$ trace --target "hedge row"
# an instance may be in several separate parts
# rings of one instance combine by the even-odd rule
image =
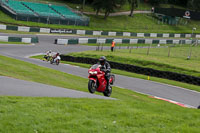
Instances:
[[[132,65],[128,64],[124,64],[115,62],[109,61],[111,68],[122,70],[135,73],[140,74],[151,76],[157,77],[160,78],[164,78],[166,79],[173,80],[190,84],[196,85],[200,85],[200,78],[198,77],[191,76],[183,74],[175,73],[176,72],[162,71],[149,68],[145,68]],[[98,61],[98,59],[83,57],[75,57],[71,56],[61,55],[61,59],[64,61],[67,61],[81,63],[92,64],[96,64]]]

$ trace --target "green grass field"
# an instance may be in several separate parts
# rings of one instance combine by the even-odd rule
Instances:
[[[178,46],[170,47],[170,58],[169,56],[168,58],[169,48],[151,48],[149,51],[149,55],[147,55],[148,49],[149,48],[144,48],[132,49],[131,53],[128,53],[131,51],[127,49],[120,50],[118,49],[114,52],[113,53],[109,51],[88,51],[76,53],[72,53],[68,55],[81,57],[85,57],[98,58],[101,56],[106,56],[108,60],[118,62],[120,63],[131,64],[138,66],[156,69],[158,70],[176,72],[195,76],[200,77],[200,62],[199,64],[200,57],[199,52],[200,46],[192,47],[192,55],[190,60],[187,60],[187,58],[190,53],[190,49],[191,47],[187,45],[176,45]]]
[[[19,34],[30,34],[31,35],[38,34],[38,32],[25,32],[12,30],[0,30],[0,33],[6,33]]]
[[[46,98],[42,97],[38,98],[24,97],[16,97],[0,96],[0,132],[4,133],[11,132],[19,133],[36,132],[54,132],[58,133],[63,132],[82,132],[86,133],[91,132],[110,132],[108,133],[125,132],[129,133],[136,132],[179,132],[183,133],[188,132],[197,132],[200,130],[199,126],[200,122],[199,116],[200,114],[199,110],[183,108],[170,103],[150,98],[147,96],[141,95],[129,90],[114,87],[112,97],[119,99],[117,100],[109,100],[91,99],[83,98],[79,99],[75,98]],[[0,75],[6,76],[53,85],[84,91],[87,91],[87,79],[82,78],[39,66],[2,56],[0,56]]]
[[[153,19],[151,16],[141,14],[137,14],[133,17],[124,16],[120,16],[110,17],[106,20],[103,19],[103,16],[94,16],[90,15],[90,25],[89,27],[79,26],[56,25],[51,25],[40,23],[21,21],[17,21],[11,18],[0,11],[0,16],[1,18],[0,23],[5,23],[13,25],[21,25],[37,27],[46,27],[58,29],[77,29],[94,30],[113,31],[123,31],[143,33],[188,33],[192,33],[193,26],[197,28],[197,32],[196,30],[195,33],[200,33],[200,28],[199,21],[191,21],[188,25],[184,25],[174,26],[163,24],[158,24],[158,21]]]
[[[0,44],[18,44],[29,45],[29,43],[17,42],[8,42],[0,41]]]
[[[54,70],[43,67],[39,67],[36,65],[24,62],[9,58],[1,56],[0,57],[0,75],[17,78],[20,79],[24,80],[33,81],[41,83],[46,84],[57,86],[71,89],[75,89],[83,91],[87,91],[87,89],[85,89],[87,82],[85,79],[75,76],[68,74],[67,74]],[[79,85],[75,85],[75,84],[77,80],[81,81]]]

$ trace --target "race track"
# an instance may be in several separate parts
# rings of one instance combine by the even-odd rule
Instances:
[[[69,65],[64,64],[60,64],[59,66],[49,64],[49,63],[34,59],[32,59],[28,58],[28,56],[40,53],[44,53],[45,51],[50,50],[61,53],[66,53],[82,51],[90,50],[94,50],[97,48],[95,47],[86,46],[74,45],[75,46],[71,45],[66,46],[62,45],[57,45],[53,44],[54,40],[59,37],[58,36],[38,35],[40,42],[41,43],[29,46],[21,45],[0,45],[0,54],[6,56],[18,59],[25,61],[42,66],[58,70],[67,73],[75,75],[86,78],[88,77],[87,69]],[[200,104],[200,93],[195,91],[188,90],[183,88],[158,83],[146,80],[145,80],[134,78],[118,75],[116,75],[116,79],[115,86],[132,90],[141,93],[153,96],[155,96],[175,101],[191,106],[197,108]],[[66,38],[72,38],[75,36],[66,36],[68,37],[63,37]],[[19,35],[24,37],[26,35]],[[17,35],[13,35],[11,36],[15,36]],[[28,35],[26,36],[30,36],[32,35]],[[6,35],[8,34],[3,34]]]

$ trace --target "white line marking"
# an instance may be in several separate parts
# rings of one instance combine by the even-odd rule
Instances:
[[[188,91],[196,93],[200,93],[200,92],[193,90],[188,89],[176,86],[167,84],[154,81],[150,80],[143,79],[137,78],[136,79],[147,81],[154,83],[163,85],[176,88]],[[131,78],[136,78],[134,77],[128,77]],[[121,75],[119,76],[123,76],[125,75]],[[127,77],[129,76],[124,76]],[[146,76],[145,74],[144,76]],[[157,78],[156,76],[155,78]],[[178,82],[177,80],[176,82]],[[181,81],[181,83],[182,83],[182,82]]]
[[[171,87],[173,87],[184,90],[189,91],[196,93],[200,93],[200,92],[193,90],[188,89],[176,86],[167,84],[154,81],[152,81],[148,80],[151,82],[164,85]],[[144,79],[143,78],[143,80],[144,80]],[[177,82],[178,82],[178,81],[177,80]]]
[[[196,108],[195,107],[182,103],[171,100],[163,98],[162,98],[155,96],[152,97],[152,96],[149,97],[161,100],[175,104],[182,107],[192,108]]]

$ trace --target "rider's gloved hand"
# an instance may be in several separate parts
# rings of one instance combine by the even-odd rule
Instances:
[[[104,72],[106,72],[106,69],[104,68],[99,69]]]

